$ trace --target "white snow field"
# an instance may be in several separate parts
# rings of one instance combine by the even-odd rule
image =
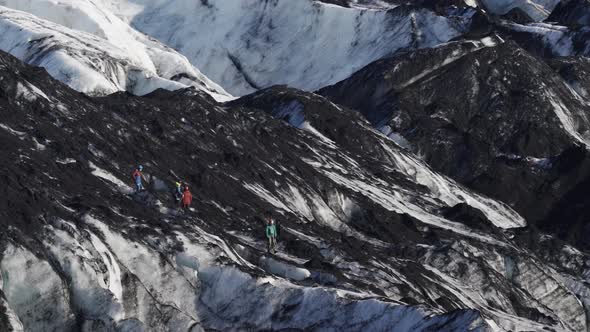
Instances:
[[[13,44],[18,38],[6,38],[1,48],[28,62],[46,67],[53,76],[82,92],[99,95],[125,90],[138,95],[149,93],[157,88],[176,89],[190,85],[205,91],[222,102],[232,97],[213,80],[235,95],[244,95],[275,84],[284,84],[310,91],[338,82],[373,61],[403,49],[430,47],[446,42],[465,32],[469,14],[462,18],[440,16],[429,10],[392,5],[382,1],[352,1],[349,8],[307,0],[294,1],[288,0],[267,1],[251,0],[228,1],[222,0],[195,1],[187,0],[0,0],[0,5],[31,13],[41,18],[74,30],[87,32],[107,41],[108,46],[79,34],[37,21],[36,25],[22,23],[33,19],[21,18],[18,29],[30,32],[29,40],[39,40],[38,35],[51,34],[53,38],[42,39],[43,43]],[[504,14],[514,8],[520,8],[537,21],[545,20],[558,0],[484,0],[479,3],[492,13]],[[15,13],[2,12],[3,19],[15,24]],[[58,50],[49,52],[36,51],[38,46],[47,48],[58,45]],[[102,57],[100,50],[108,50],[110,60],[97,61]],[[28,58],[34,53],[43,54],[42,59]],[[4,28],[4,32],[9,36],[15,31]],[[477,6],[477,2],[465,1],[472,6]]]
[[[120,91],[126,91],[138,95],[144,95],[160,88],[171,90],[193,86],[211,95],[219,101],[226,101],[232,97],[220,87],[207,78],[184,57],[166,46],[132,29],[115,16],[97,8],[88,7],[85,1],[0,1],[0,31],[3,37],[0,43],[0,49],[9,53],[30,64],[43,67],[53,76],[76,90],[92,95],[104,95]],[[1,5],[29,11],[43,18],[22,11],[10,9]]]
[[[222,0],[195,1],[190,0],[101,0],[114,12],[136,29],[153,37],[178,50],[209,77],[220,84],[234,95],[243,95],[274,84],[284,84],[310,91],[335,83],[347,77],[369,63],[401,49],[431,47],[454,38],[465,31],[464,20],[439,16],[431,11],[392,5],[382,1],[352,1],[349,8],[307,0],[296,1],[288,0],[267,1],[251,0],[228,1]],[[485,0],[480,3],[488,10],[496,14],[504,14],[514,8],[520,8],[538,22],[545,19],[559,0]],[[466,1],[470,5],[477,6],[476,2]]]
[[[306,0],[286,0],[270,1],[248,0],[233,1],[219,0],[198,1],[190,0],[101,0],[114,12],[136,29],[178,50],[209,77],[234,95],[243,95],[264,87],[277,84],[285,84],[306,90],[314,90],[341,80],[367,64],[384,56],[404,48],[429,47],[449,40],[461,34],[465,27],[458,21],[439,16],[428,10],[397,7],[389,11],[356,7],[347,8]]]

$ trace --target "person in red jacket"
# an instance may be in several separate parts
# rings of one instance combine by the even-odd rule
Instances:
[[[182,205],[181,205],[183,209],[188,209],[190,206],[192,202],[192,195],[190,191],[188,186],[185,186],[185,188],[182,197]]]

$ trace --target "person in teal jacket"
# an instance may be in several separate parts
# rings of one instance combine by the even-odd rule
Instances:
[[[267,215],[266,236],[267,237],[269,241],[269,245],[268,250],[270,253],[276,253],[277,237],[277,230],[275,222],[271,215]]]

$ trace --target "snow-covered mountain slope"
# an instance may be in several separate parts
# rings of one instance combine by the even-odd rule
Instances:
[[[184,57],[173,50],[133,30],[114,15],[96,8],[88,8],[87,3],[82,1],[21,1],[1,0],[0,4],[29,11],[53,21],[53,23],[27,13],[10,9],[5,7],[0,7],[0,27],[3,37],[0,43],[0,49],[11,53],[29,63],[45,67],[51,75],[79,91],[93,95],[104,95],[119,91],[127,91],[139,95],[146,94],[158,88],[177,89],[192,86],[205,91],[221,101],[231,98],[225,91],[202,74]]]
[[[436,169],[479,191],[508,203],[529,220],[582,246],[586,246],[590,231],[587,226],[587,213],[578,210],[579,201],[571,196],[585,196],[581,188],[587,186],[589,155],[588,151],[590,123],[588,116],[590,111],[587,92],[590,88],[585,74],[590,72],[587,59],[577,58],[545,60],[531,55],[511,41],[506,43],[500,37],[490,37],[477,41],[454,42],[437,48],[423,50],[378,61],[368,66],[348,79],[320,91],[334,101],[360,111],[379,129],[403,146],[420,155]],[[578,215],[567,212],[576,210]]]
[[[536,20],[547,18],[556,1],[503,2],[498,0],[481,2],[443,1],[416,1],[414,5],[401,1],[335,1],[337,5],[310,0],[295,1],[282,0],[271,2],[252,0],[229,1],[147,0],[134,1],[122,0],[66,0],[1,0],[0,5],[28,12],[69,28],[91,33],[107,40],[148,70],[163,78],[199,86],[213,92],[219,99],[228,98],[227,93],[210,81],[172,50],[136,31],[131,26],[181,52],[195,66],[235,95],[242,95],[276,84],[285,84],[307,90],[314,90],[344,79],[370,62],[403,50],[435,46],[470,32],[471,20],[479,7],[496,14],[504,14],[517,7]]]
[[[5,229],[0,238],[0,328],[33,330],[300,330],[491,331],[528,330],[585,331],[587,326],[584,303],[589,303],[587,280],[590,257],[550,237],[519,228],[525,222],[507,206],[467,190],[434,171],[370,126],[360,115],[313,94],[278,86],[224,105],[193,88],[174,92],[159,90],[143,98],[122,93],[102,98],[86,98],[49,77],[42,69],[30,67],[5,54],[0,54],[0,138],[4,145],[0,158],[6,162],[0,173],[6,184],[0,188],[0,210]],[[193,210],[181,214],[174,206],[170,187],[177,175],[190,184],[195,197]],[[279,223],[279,254],[267,255],[260,214],[271,209]],[[148,191],[132,195],[128,175],[138,161],[145,165]]]
[[[472,10],[463,11],[447,17],[441,16],[428,9],[405,5],[387,11],[344,7],[307,0],[297,1],[286,0],[272,1],[247,0],[233,1],[215,0],[203,1],[181,0],[164,1],[148,0],[135,1],[117,0],[102,0],[104,4],[140,31],[165,43],[178,50],[209,77],[220,84],[232,94],[241,95],[275,84],[285,84],[307,90],[314,90],[343,79],[370,62],[402,49],[433,46],[461,35],[467,28]]]

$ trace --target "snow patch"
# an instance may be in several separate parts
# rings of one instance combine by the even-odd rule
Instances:
[[[21,83],[19,80],[16,87],[16,98],[23,98],[30,102],[34,102],[40,97],[48,101],[50,101],[49,97],[42,91],[31,83],[25,81]]]
[[[310,277],[311,273],[306,269],[293,266],[268,257],[264,256],[260,258],[260,264],[266,271],[279,276],[297,281],[301,281]]]
[[[459,203],[465,203],[483,212],[486,216],[494,225],[505,229],[522,227],[526,226],[526,221],[517,213],[505,204],[468,191],[451,180],[430,170],[427,166],[419,162],[413,158],[403,153],[398,153],[394,151],[386,144],[382,142],[382,147],[392,159],[399,170],[413,179],[418,183],[428,187],[435,197],[446,203],[449,206],[453,206]]]
[[[245,183],[243,186],[250,191],[264,200],[276,207],[282,210],[287,211],[291,211],[285,204],[273,195],[267,190],[259,184],[255,184]]]
[[[563,103],[560,98],[556,96],[552,93],[548,91],[547,93],[549,96],[549,101],[553,107],[556,115],[559,119],[563,127],[570,136],[571,136],[588,147],[590,146],[590,139],[582,136],[577,130],[578,126],[575,119],[573,115],[569,110]],[[588,119],[587,119],[585,114],[581,114],[584,122],[589,123]]]
[[[396,132],[394,132],[392,128],[388,125],[385,125],[378,129],[383,134],[394,142],[401,147],[407,150],[412,151],[413,148],[410,142],[406,139],[400,134]]]
[[[513,24],[509,24],[513,30],[530,33],[539,37],[553,52],[557,56],[569,56],[573,54],[573,42],[570,35],[568,33],[569,31],[567,27],[560,26],[543,23],[538,23],[527,25]]]
[[[325,136],[310,124],[305,118],[304,109],[304,105],[299,101],[295,100],[288,103],[279,106],[272,110],[272,114],[277,118],[287,121],[291,125],[297,128],[302,129],[312,134],[318,138],[324,143],[333,148],[337,148],[335,142]]]
[[[110,290],[118,301],[123,301],[123,289],[121,279],[121,270],[112,253],[104,244],[95,234],[89,232],[91,241],[94,247],[99,253],[103,260],[103,263],[106,265],[108,273],[108,282],[105,286]]]
[[[6,125],[0,123],[0,128],[1,128],[16,136],[20,139],[22,140],[25,138],[26,134],[26,133],[18,131],[17,131]]]
[[[74,163],[78,162],[75,159],[71,158],[66,158],[64,159],[56,159],[56,163],[62,164],[65,165]]]
[[[89,160],[89,166],[92,170],[91,173],[96,176],[108,181],[116,185],[119,191],[124,194],[128,194],[133,193],[133,189],[122,181],[107,171],[100,168],[91,162]]]

